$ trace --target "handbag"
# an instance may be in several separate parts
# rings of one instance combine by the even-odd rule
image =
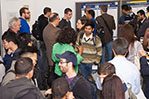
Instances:
[[[137,42],[135,40],[134,45],[135,52],[134,50],[135,55],[134,59],[134,63],[138,68],[140,71],[140,57],[137,52]]]

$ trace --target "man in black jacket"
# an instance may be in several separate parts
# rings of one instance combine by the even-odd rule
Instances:
[[[65,73],[65,76],[64,76],[68,82],[70,90],[71,91],[73,92],[75,98],[78,99],[92,99],[92,95],[90,91],[91,91],[88,87],[86,79],[81,76],[81,77],[75,72],[74,67],[75,67],[77,63],[77,59],[74,53],[70,52],[71,51],[67,51],[62,54],[61,55],[57,54],[56,53],[56,57],[60,58],[59,65],[62,72]]]
[[[21,58],[17,60],[15,64],[15,68],[16,78],[17,79],[13,80],[3,87],[0,88],[0,99],[44,99],[43,95],[41,94],[39,89],[35,86],[32,83],[30,79],[32,78],[33,74],[34,71],[32,70],[34,69],[33,62],[30,58]]]
[[[141,55],[140,62],[140,67],[141,67],[140,71],[142,76],[144,80],[143,85],[144,83],[145,88],[144,86],[144,93],[147,99],[149,99],[149,65],[147,61],[146,54],[147,53],[143,50],[141,51],[140,52],[140,57]]]
[[[113,16],[108,14],[108,12],[107,14],[108,9],[106,5],[102,5],[104,6],[101,6],[100,13],[101,11],[101,16],[98,16],[96,19],[100,24],[103,28],[104,26],[104,31],[105,37],[104,35],[105,42],[104,43],[106,44],[103,45],[102,52],[102,56],[101,63],[104,63],[106,61],[110,61],[112,58],[112,48],[113,34],[113,30],[117,29],[116,28],[115,25],[115,21]],[[107,49],[107,60],[105,60],[105,55]]]
[[[59,24],[59,28],[61,29],[65,27],[66,26],[71,27],[71,23],[70,20],[72,16],[72,10],[70,8],[66,8],[64,11],[64,19],[63,17]]]
[[[40,29],[39,40],[43,41],[43,36],[42,36],[44,28],[46,27],[49,22],[48,20],[51,14],[52,13],[51,8],[47,7],[45,7],[43,11],[44,14],[40,15],[38,18],[39,25]]]

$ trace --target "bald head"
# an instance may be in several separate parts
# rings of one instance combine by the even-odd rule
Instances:
[[[52,22],[53,22],[58,19],[59,15],[56,13],[52,13],[49,18],[49,21]]]
[[[49,18],[49,22],[55,26],[55,27],[59,25],[59,21],[60,19],[58,14],[56,13],[52,13]]]

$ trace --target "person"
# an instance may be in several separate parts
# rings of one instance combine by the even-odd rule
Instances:
[[[11,18],[8,24],[8,28],[9,27],[7,31],[10,32],[18,33],[18,31],[19,31],[21,27],[21,23],[19,18],[15,17]]]
[[[19,59],[21,57],[28,57],[32,59],[33,59],[33,64],[35,67],[36,61],[34,60],[37,60],[37,51],[34,47],[30,47],[26,46],[27,47],[22,47],[24,48],[20,51],[19,51],[18,55],[19,54],[12,62],[10,69],[8,71],[3,78],[1,85],[2,86],[3,86],[7,85],[10,81],[15,79],[16,76],[14,72],[15,70],[14,69],[14,65],[17,59]]]
[[[53,99],[74,99],[73,93],[71,92],[69,92],[69,85],[66,79],[62,77],[61,77],[57,79],[52,82],[52,95]]]
[[[88,10],[86,14],[86,16],[87,20],[92,21],[94,24],[94,30],[93,32],[95,35],[96,31],[96,24],[97,20],[95,18],[95,11],[91,9],[92,10]]]
[[[25,46],[33,46],[33,43],[31,38],[31,34],[29,34],[25,32],[23,33],[21,33],[17,35],[19,42],[19,48],[21,48]]]
[[[46,48],[46,55],[48,59],[48,63],[50,67],[50,71],[51,71],[54,64],[53,63],[52,58],[51,60],[52,50],[53,45],[56,43],[56,40],[59,34],[60,30],[60,29],[56,27],[59,25],[59,15],[56,13],[52,13],[50,16],[49,20],[49,24],[47,25],[43,31],[43,38]]]
[[[86,15],[88,11],[88,10],[92,10],[92,8],[88,6],[84,9],[85,14],[80,18],[82,18],[86,19]]]
[[[60,58],[59,65],[62,72],[66,74],[64,76],[65,78],[68,82],[70,90],[71,91],[73,92],[75,98],[78,99],[92,99],[91,88],[89,89],[88,85],[89,86],[86,82],[87,82],[86,79],[81,76],[77,75],[79,74],[75,72],[75,69],[74,69],[77,64],[77,59],[76,55],[72,52],[71,51],[67,51],[61,54],[56,54],[56,57]]]
[[[0,55],[0,84],[1,84],[3,77],[5,74],[5,66],[4,66],[2,57]]]
[[[127,59],[138,67],[138,69],[140,69],[139,60],[140,56],[139,53],[142,49],[143,51],[143,47],[141,43],[141,42],[138,41],[134,33],[132,26],[130,24],[126,24],[122,26],[120,30],[119,37],[121,37],[125,38],[128,42],[129,46],[128,51],[129,52],[127,56]],[[137,57],[139,58],[136,58]]]
[[[112,48],[113,34],[113,29],[114,31],[116,27],[115,26],[115,21],[113,17],[114,16],[112,16],[108,14],[107,13],[108,8],[106,7],[108,6],[105,5],[101,6],[100,10],[101,16],[98,16],[96,19],[101,26],[104,27],[104,31],[105,37],[104,35],[105,42],[102,49],[102,56],[101,63],[104,63],[105,61],[105,55],[107,49],[107,61],[110,61],[112,58]]]
[[[144,78],[144,85],[145,83],[144,93],[147,99],[149,99],[149,77],[148,79],[149,75],[149,71],[148,73],[149,69],[149,67],[146,56],[146,52],[143,50],[141,51],[140,52],[140,57],[141,55],[140,62],[141,69],[140,70],[141,74]]]
[[[3,99],[17,99],[15,98],[20,99],[20,98],[23,99],[44,99],[43,95],[41,94],[39,89],[35,86],[34,86],[30,80],[32,78],[34,70],[33,72],[33,68],[34,69],[32,60],[29,58],[21,58],[17,60],[15,64],[15,68],[16,78],[17,79],[13,80],[5,86],[0,88],[0,98]]]
[[[83,18],[79,18],[77,21],[77,22],[76,26],[78,34],[85,32],[84,31],[85,25],[87,22],[87,20]]]
[[[76,74],[78,71],[78,67],[80,66],[78,66],[83,59],[81,55],[82,55],[82,47],[78,46],[78,48],[79,52],[77,53],[76,54],[74,47],[72,46],[74,46],[76,41],[77,35],[73,28],[68,27],[64,27],[60,32],[59,37],[58,35],[56,42],[58,43],[54,44],[52,51],[53,49],[52,54],[52,60],[54,61],[55,65],[55,70],[54,70],[56,75],[61,76],[62,76],[62,71],[60,69],[59,64],[59,60],[60,62],[59,58],[56,57],[56,54],[60,54],[65,52],[66,51],[70,51],[74,53],[76,55],[77,59],[77,65],[75,67]]]
[[[64,11],[64,18],[62,18],[62,20],[60,22],[58,27],[61,29],[65,27],[66,26],[71,27],[71,23],[70,20],[72,16],[72,10],[70,8],[66,8]]]
[[[84,59],[81,63],[79,67],[79,69],[83,76],[87,79],[88,77],[92,72],[93,65],[95,65],[99,63],[102,55],[102,44],[100,39],[97,35],[93,34],[94,28],[94,24],[90,21],[85,24],[85,28],[84,33],[83,33],[79,35],[78,35],[76,43],[76,46],[81,46],[83,47],[83,51],[82,56]]]
[[[51,14],[52,13],[51,8],[47,7],[45,7],[43,11],[44,14],[41,14],[38,18],[39,25],[40,29],[39,40],[42,41],[43,41],[43,36],[42,38],[43,34],[43,31],[45,27],[46,27],[49,22],[49,20],[48,20]]]
[[[142,38],[140,37],[144,37],[146,29],[149,27],[149,21],[145,15],[145,14],[144,10],[139,10],[137,13],[139,22],[140,22],[138,31],[137,32],[138,36],[139,35],[141,41]]]
[[[121,6],[122,10],[122,15],[119,19],[119,23],[118,21],[119,25],[119,26],[123,25],[127,23],[130,23],[128,22],[132,19],[131,18],[129,15],[129,6],[126,4],[124,4]]]
[[[146,12],[146,16],[149,20],[149,5],[146,9],[147,13]]]
[[[102,95],[101,97],[105,99],[125,99],[125,95],[124,85],[119,77],[115,75],[115,68],[113,64],[106,62],[102,64],[101,64],[98,69],[99,79],[100,77],[100,82],[96,83],[98,86],[101,81],[102,87]],[[126,87],[125,87],[126,90],[128,88]]]
[[[29,20],[31,16],[30,13],[29,8],[25,7],[22,7],[19,11],[20,17],[19,18],[21,21],[21,27],[19,31],[20,33],[25,32],[29,33],[30,35],[30,28],[28,22],[27,24],[27,20]]]
[[[134,33],[138,40],[139,40],[139,35],[137,33],[138,28],[139,24],[138,26],[137,16],[133,11],[131,6],[127,6],[129,7],[129,13],[128,14],[130,18],[130,21],[127,23],[129,24],[133,27]]]
[[[149,38],[148,40],[149,36],[149,28],[147,28],[144,36],[142,45],[143,45],[144,50],[149,51]]]
[[[7,31],[8,32],[5,32],[2,36],[3,45],[6,50],[7,50],[5,55],[3,59],[4,60],[4,64],[6,68],[6,73],[10,67],[12,62],[15,58],[15,56],[19,56],[18,55],[19,48],[18,50],[19,45],[18,38],[17,39],[17,34],[16,33]]]
[[[125,97],[124,90],[122,82],[119,77],[115,75],[110,75],[112,76],[108,76],[104,79],[103,83],[102,87],[103,85],[102,94],[104,99],[125,99]]]
[[[133,63],[129,61],[125,58],[128,52],[128,48],[129,46],[127,40],[123,38],[119,38],[115,40],[114,40],[112,44],[112,50],[114,54],[115,57],[110,61],[109,62],[113,64],[116,70],[116,75],[126,84],[127,88],[128,88],[132,87],[131,91],[136,95],[140,92],[141,87],[140,80],[140,73],[138,69]]]

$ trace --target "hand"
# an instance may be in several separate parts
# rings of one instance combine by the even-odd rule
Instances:
[[[52,89],[47,89],[49,90],[45,91],[44,95],[45,93],[45,95],[52,94]]]
[[[10,49],[9,48],[7,54],[10,55],[13,51]]]
[[[74,99],[74,96],[72,92],[67,92],[66,97],[67,95],[67,99]]]
[[[143,50],[140,51],[140,56],[146,56],[146,52]]]
[[[83,47],[82,46],[78,46],[78,48],[79,52],[77,52],[81,55],[82,55],[83,49]]]

